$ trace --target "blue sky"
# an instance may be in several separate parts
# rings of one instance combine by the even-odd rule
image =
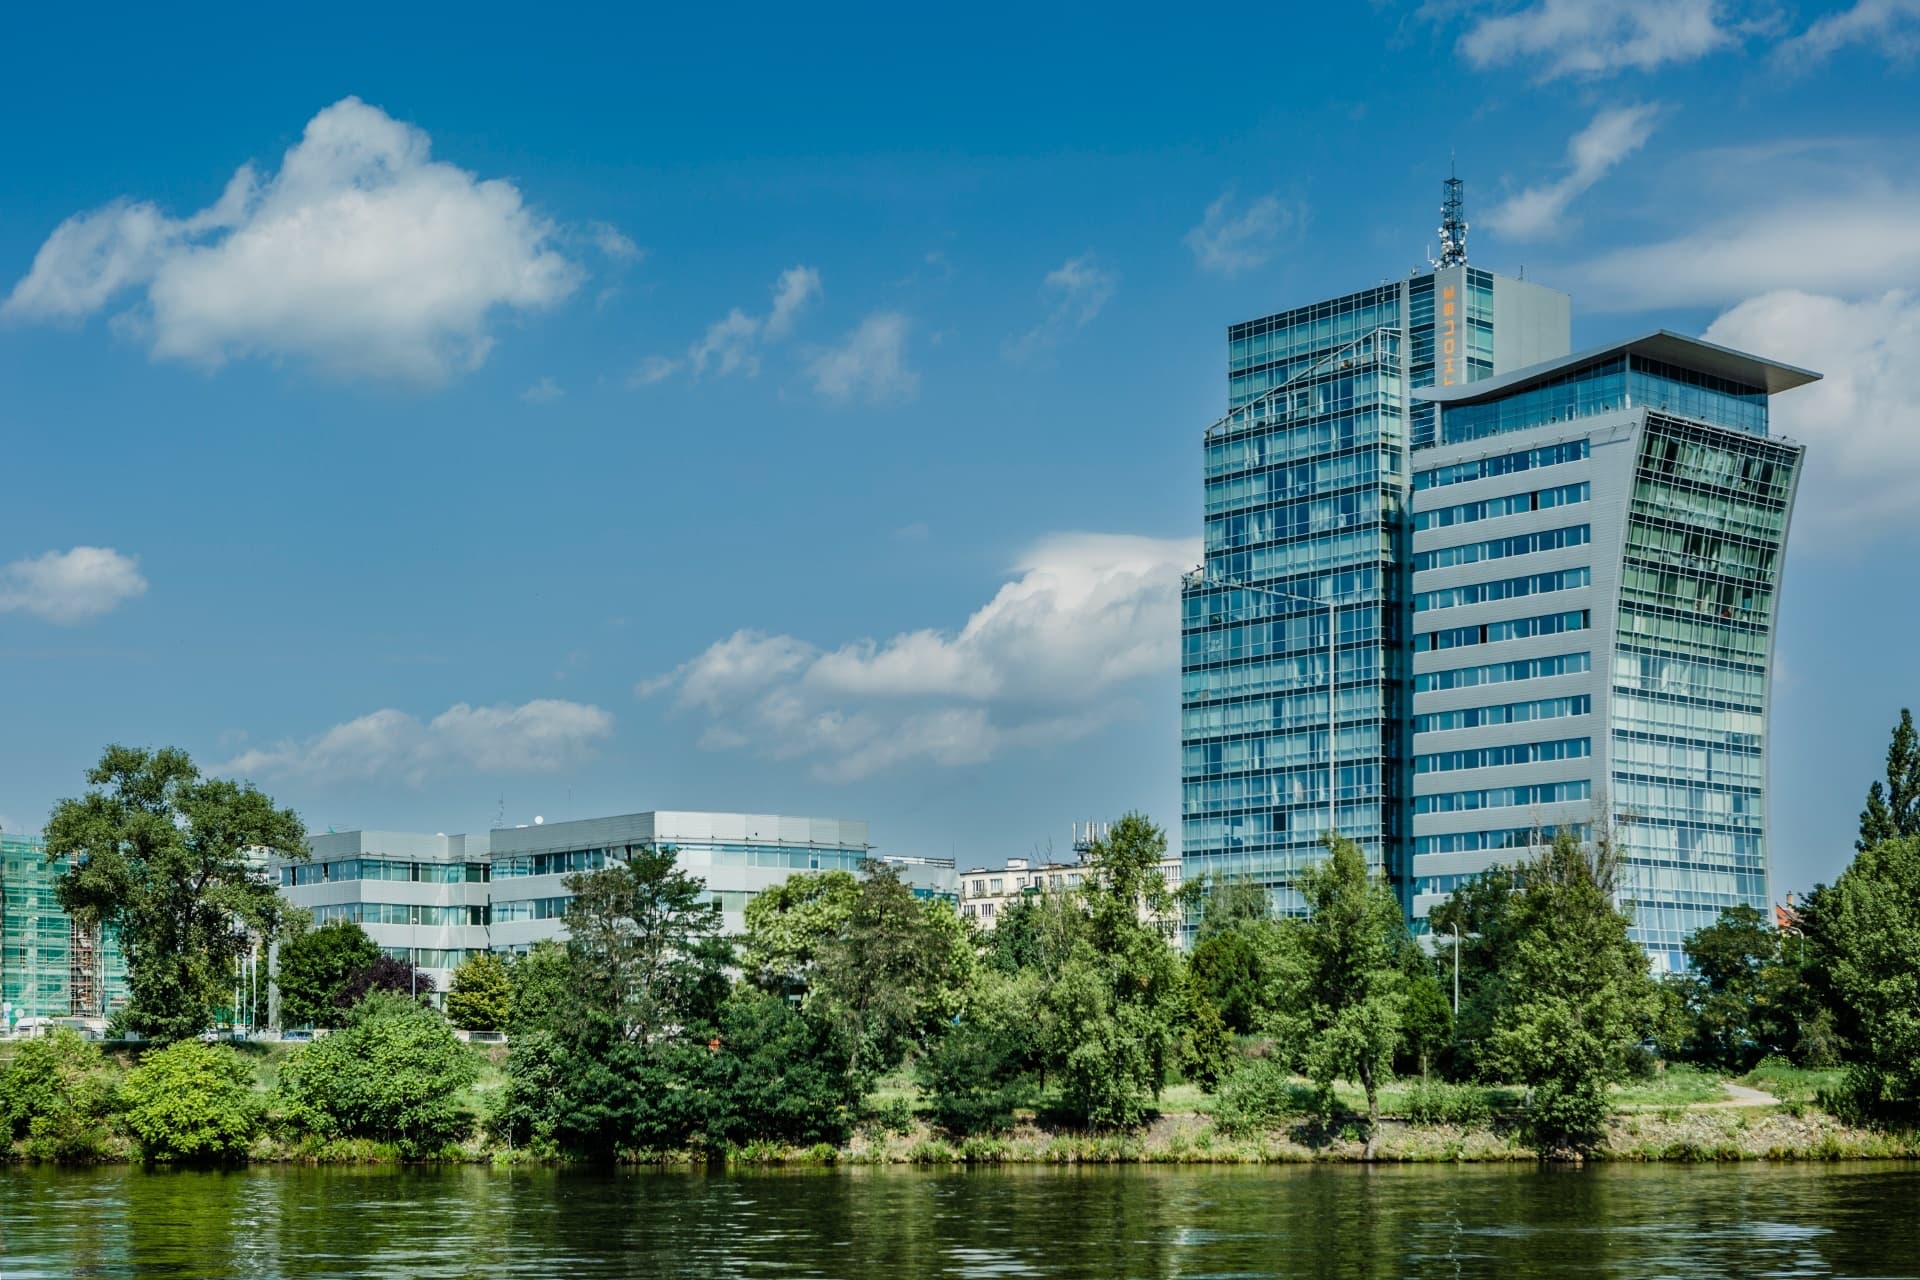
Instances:
[[[1776,404],[1776,424],[1812,447],[1787,573],[1774,734],[1774,861],[1780,891],[1837,873],[1900,704],[1911,701],[1920,456],[1920,2],[1800,5],[1518,3],[1275,7],[1209,19],[1115,12],[726,9],[530,22],[526,10],[327,10],[327,17],[16,16],[0,64],[9,176],[0,212],[0,826],[33,829],[108,741],[180,745],[292,802],[313,825],[443,830],[658,807],[865,816],[884,850],[990,860],[1065,844],[1069,822],[1137,807],[1178,829],[1175,571],[1198,557],[1200,432],[1223,405],[1225,324],[1399,275],[1424,261],[1450,156],[1468,183],[1471,260],[1571,291],[1577,347],[1663,324],[1823,370],[1828,380]]]

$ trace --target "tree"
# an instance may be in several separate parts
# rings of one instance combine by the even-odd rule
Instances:
[[[336,1001],[343,1017],[374,993],[384,993],[415,1000],[431,995],[435,989],[434,979],[408,961],[381,952],[370,961],[357,967],[348,974],[339,991]]]
[[[104,1158],[110,1144],[108,1123],[117,1108],[117,1091],[114,1077],[99,1048],[68,1028],[58,1028],[49,1034],[26,1040],[0,1068],[0,1147],[23,1140],[25,1154],[32,1159],[79,1163]]]
[[[188,1162],[219,1162],[243,1157],[259,1126],[260,1110],[250,1067],[228,1046],[206,1044],[196,1040],[183,1040],[148,1053],[128,1075],[122,1090],[125,1120],[146,1159]]]
[[[1766,913],[1746,904],[1724,909],[1714,924],[1695,931],[1683,944],[1693,970],[1681,989],[1685,997],[1687,1032],[1685,1051],[1694,1060],[1729,1071],[1744,1072],[1768,1055],[1788,1055],[1798,1052],[1798,1024],[1801,1005],[1799,968],[1788,961],[1784,937]]]
[[[540,940],[526,952],[515,956],[507,966],[511,989],[507,1030],[516,1036],[539,1029],[553,1030],[567,1023],[576,1000],[572,963],[565,944],[552,940]]]
[[[279,990],[281,1026],[335,1026],[343,1009],[340,997],[349,977],[357,970],[378,960],[381,951],[358,923],[336,919],[316,928],[298,929],[280,946],[274,980]]]
[[[577,988],[591,1010],[612,1018],[627,1038],[648,1044],[695,1011],[710,1017],[725,988],[724,971],[729,949],[716,947],[721,920],[719,907],[708,898],[703,881],[680,870],[673,849],[637,848],[625,862],[565,877],[563,883],[572,895],[564,915]]]
[[[293,1124],[323,1136],[361,1138],[394,1143],[405,1158],[429,1158],[467,1135],[473,1122],[460,1097],[478,1076],[478,1056],[456,1037],[443,1015],[402,995],[379,992],[351,1009],[341,1030],[294,1051],[281,1070],[278,1092]]]
[[[1371,1158],[1378,1124],[1378,1090],[1401,1038],[1406,1002],[1408,959],[1412,945],[1399,904],[1384,878],[1370,875],[1358,844],[1330,835],[1328,857],[1302,871],[1299,885],[1309,913],[1292,927],[1296,942],[1289,997],[1276,1015],[1276,1028],[1325,1096],[1340,1077],[1358,1082],[1366,1095],[1369,1133],[1365,1158]]]
[[[1501,1000],[1494,1012],[1486,1059],[1491,1069],[1530,1088],[1529,1119],[1537,1144],[1548,1149],[1586,1149],[1601,1137],[1607,1113],[1606,1087],[1627,1077],[1631,1052],[1650,1028],[1657,999],[1644,951],[1629,938],[1629,918],[1612,903],[1618,853],[1608,840],[1586,846],[1564,831],[1518,877],[1520,887],[1511,902]]]
[[[709,1146],[741,1145],[754,1140],[805,1144],[844,1142],[850,1134],[859,1094],[853,1078],[842,1072],[841,1051],[830,1028],[781,997],[744,987],[723,1007],[717,1043],[700,1056],[701,1111],[697,1122]]]
[[[821,945],[844,932],[859,896],[859,880],[849,871],[835,870],[797,874],[751,898],[744,909],[746,936],[741,968],[749,980],[770,993],[798,996],[806,992]]]
[[[1911,710],[1903,708],[1887,754],[1885,787],[1878,780],[1871,783],[1855,850],[1862,851],[1883,840],[1920,835],[1920,733],[1916,733]]]
[[[1852,1048],[1846,1088],[1854,1107],[1863,1115],[1909,1119],[1920,1113],[1920,837],[1886,838],[1863,849],[1831,888],[1819,895],[1820,926],[1817,945]]]
[[[1506,1004],[1513,934],[1512,907],[1520,884],[1513,868],[1497,864],[1467,881],[1429,912],[1430,930],[1436,944],[1436,960],[1444,967],[1451,987],[1454,964],[1458,964],[1460,998],[1444,1068],[1455,1080],[1487,1075],[1486,1053],[1495,1015]]]
[[[1402,1021],[1403,1047],[1416,1062],[1423,1081],[1429,1077],[1431,1061],[1452,1042],[1454,1021],[1450,1003],[1437,978],[1430,972],[1422,972],[1410,978],[1406,990],[1406,1001]]]
[[[186,753],[172,747],[153,751],[113,745],[86,775],[92,790],[80,798],[59,801],[46,826],[48,860],[66,864],[56,886],[60,905],[84,922],[101,924],[117,937],[129,970],[128,1025],[162,1043],[197,1036],[231,997],[236,961],[250,949],[250,933],[272,936],[283,923],[283,902],[249,851],[264,848],[284,856],[306,857],[304,826],[290,809],[279,809],[253,785],[202,777]]]
[[[1262,1009],[1265,974],[1260,949],[1246,931],[1236,930],[1216,933],[1195,945],[1188,962],[1189,974],[1195,993],[1205,1000],[1231,1031],[1243,1033],[1253,1030]]]
[[[497,1032],[506,1030],[511,1014],[513,987],[506,965],[492,952],[474,952],[455,970],[446,1000],[446,1014],[454,1026],[468,1031]]]

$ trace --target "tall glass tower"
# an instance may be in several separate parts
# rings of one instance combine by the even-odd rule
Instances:
[[[1205,430],[1205,560],[1183,583],[1182,754],[1184,874],[1241,877],[1266,885],[1284,910],[1299,907],[1294,880],[1330,828],[1355,841],[1410,896],[1409,519],[1410,449],[1435,437],[1436,407],[1410,394],[1417,386],[1461,386],[1569,351],[1570,305],[1566,294],[1466,266],[1456,184],[1451,184],[1441,261],[1427,273],[1231,326],[1228,331],[1228,413]]]

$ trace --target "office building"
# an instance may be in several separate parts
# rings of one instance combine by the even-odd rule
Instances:
[[[1768,434],[1768,397],[1811,382],[1817,374],[1661,331],[1469,385],[1416,392],[1440,409],[1437,442],[1415,453],[1412,504],[1413,918],[1417,921],[1464,880],[1562,828],[1610,838],[1623,853],[1618,898],[1633,914],[1635,935],[1662,969],[1681,967],[1683,940],[1733,905],[1770,908],[1766,855],[1767,702],[1785,542],[1803,449]]]
[[[993,930],[1010,906],[1020,901],[1045,894],[1060,894],[1081,888],[1090,871],[1085,861],[1055,862],[1010,857],[1002,867],[978,867],[958,874],[959,909],[963,917],[984,930]],[[1170,893],[1177,893],[1182,884],[1183,862],[1178,856],[1163,858],[1157,867]],[[1178,921],[1173,917],[1156,915],[1142,902],[1139,914],[1143,922],[1158,920],[1171,926]]]
[[[42,837],[0,833],[0,1031],[10,1030],[31,1019],[77,1018],[100,1024],[127,1004],[127,979],[124,961],[110,932],[78,922],[59,905],[55,886],[65,864],[48,862]]]
[[[1766,688],[1782,555],[1799,448],[1766,435],[1766,399],[1816,375],[1664,333],[1572,356],[1567,295],[1467,265],[1457,182],[1448,181],[1439,259],[1431,272],[1229,327],[1227,414],[1205,431],[1205,561],[1182,586],[1182,849],[1187,874],[1245,877],[1268,886],[1282,910],[1301,909],[1294,880],[1330,828],[1355,841],[1395,887],[1417,929],[1435,900],[1490,863],[1521,858],[1534,832],[1606,822],[1628,858],[1621,891],[1655,960],[1671,965],[1683,936],[1735,901],[1766,907],[1764,836]]]

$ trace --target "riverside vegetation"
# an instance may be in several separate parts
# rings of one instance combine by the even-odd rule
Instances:
[[[920,899],[888,869],[797,875],[749,902],[744,937],[725,938],[704,886],[662,848],[568,879],[567,939],[510,959],[477,955],[457,970],[442,1013],[423,1002],[419,978],[348,923],[309,928],[258,881],[244,847],[303,848],[299,819],[248,786],[202,779],[183,753],[109,748],[84,799],[62,802],[49,825],[49,856],[74,859],[59,888],[68,909],[115,929],[134,971],[123,1025],[147,1043],[105,1050],[66,1032],[11,1046],[0,1062],[0,1139],[21,1159],[206,1163],[252,1159],[1004,1161],[1842,1157],[1920,1154],[1920,740],[1904,712],[1882,783],[1873,784],[1853,864],[1806,898],[1788,930],[1736,907],[1687,942],[1692,971],[1655,981],[1613,897],[1618,855],[1602,823],[1586,843],[1561,833],[1530,857],[1468,883],[1432,913],[1433,954],[1409,935],[1392,892],[1343,839],[1300,877],[1305,916],[1276,917],[1263,890],[1234,882],[1188,884],[1176,902],[1156,872],[1165,837],[1142,815],[1127,815],[1091,851],[1080,888],[1029,894],[980,934],[945,902]],[[290,1019],[331,1029],[311,1045],[235,1046],[202,1041],[233,989],[234,966],[266,937],[281,938],[278,987]],[[455,1030],[507,1032],[510,1049],[466,1044]],[[1191,952],[1173,947],[1171,920],[1195,922]],[[1729,1106],[1723,1077],[1768,1094]]]

